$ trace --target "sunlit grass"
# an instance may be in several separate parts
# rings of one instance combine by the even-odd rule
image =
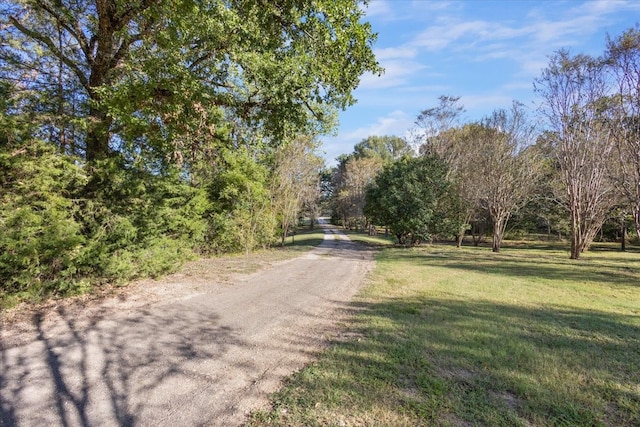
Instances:
[[[373,236],[369,236],[368,233],[358,231],[346,230],[342,230],[352,241],[356,241],[367,245],[377,247],[393,245],[395,242],[395,238],[391,235],[385,236],[383,232]]]
[[[284,249],[289,251],[302,252],[309,250],[323,242],[324,238],[324,231],[319,228],[310,229],[309,227],[299,227],[294,231],[296,232],[286,238]],[[275,248],[279,249],[280,245],[276,245]]]
[[[640,254],[609,251],[591,251],[578,261],[568,260],[564,247],[506,248],[498,255],[485,248],[455,248],[444,244],[415,249],[387,248],[379,253],[377,267],[353,307],[354,315],[343,337],[313,365],[294,376],[285,389],[274,396],[274,411],[254,414],[251,425],[378,425],[397,426],[431,425],[640,426]]]

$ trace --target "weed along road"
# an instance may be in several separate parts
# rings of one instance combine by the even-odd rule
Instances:
[[[158,282],[149,282],[125,293],[78,307],[79,303],[61,303],[28,320],[5,322],[2,327],[0,363],[0,424],[4,426],[119,426],[240,425],[249,411],[267,406],[267,394],[276,390],[282,379],[307,363],[335,331],[373,262],[370,253],[327,225],[323,225],[326,238],[321,245],[297,258],[278,262],[253,274],[237,275],[228,281],[174,276]]]

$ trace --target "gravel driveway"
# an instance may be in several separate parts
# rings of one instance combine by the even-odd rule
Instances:
[[[249,411],[267,406],[267,395],[277,389],[282,379],[308,363],[335,333],[340,322],[349,311],[349,303],[373,264],[371,254],[334,229],[325,225],[325,243],[300,257],[277,263],[253,274],[239,275],[226,281],[203,278],[186,278],[151,282],[123,296],[111,297],[81,309],[69,304],[62,304],[29,320],[2,326],[0,348],[0,426],[191,426],[202,425],[229,426],[243,424]]]

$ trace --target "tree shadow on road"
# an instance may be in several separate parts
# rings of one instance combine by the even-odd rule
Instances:
[[[218,324],[218,318],[204,309],[183,309],[178,303],[161,312],[137,311],[130,316],[111,319],[101,314],[81,323],[63,310],[58,310],[52,322],[41,315],[33,317],[38,336],[28,345],[12,348],[2,348],[0,352],[0,424],[4,426],[25,425],[106,425],[135,426],[140,414],[153,409],[146,397],[152,397],[162,405],[171,405],[174,398],[189,393],[190,386],[180,378],[194,376],[188,369],[196,362],[219,357],[231,346],[241,344],[240,339],[228,328]]]

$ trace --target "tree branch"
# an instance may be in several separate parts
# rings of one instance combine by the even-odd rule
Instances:
[[[90,93],[90,88],[88,80],[79,66],[67,57],[59,50],[57,48],[55,44],[50,38],[35,31],[28,29],[17,20],[14,16],[10,16],[9,19],[12,24],[21,32],[45,45],[51,52],[55,56],[59,59],[75,73],[83,87]]]
[[[89,49],[89,43],[84,33],[79,26],[79,20],[75,20],[72,27],[66,19],[60,13],[43,2],[39,2],[39,6],[48,13],[70,34],[77,40],[80,47],[86,58],[89,64],[93,59],[91,55],[91,51]]]
[[[139,7],[131,6],[127,8],[118,15],[114,16],[112,20],[113,28],[118,29],[122,28],[128,22],[137,14],[141,13],[151,7],[154,3],[156,4],[160,2],[157,0],[143,0]]]

